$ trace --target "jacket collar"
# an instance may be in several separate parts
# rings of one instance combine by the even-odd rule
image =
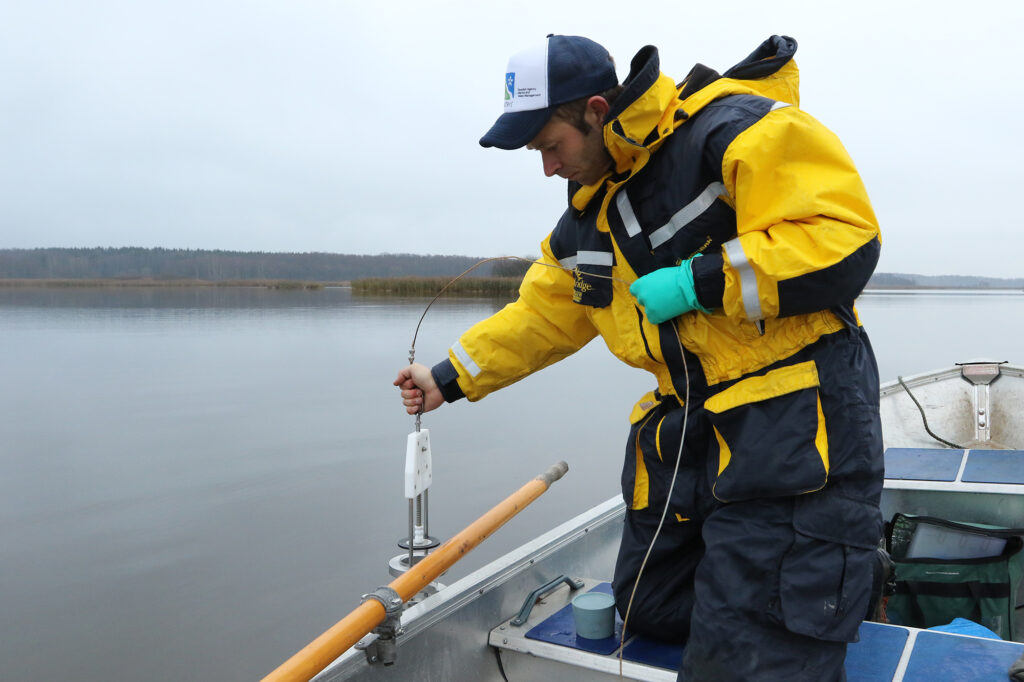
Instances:
[[[632,58],[630,72],[623,84],[624,88],[607,115],[603,130],[604,144],[614,162],[614,171],[594,184],[585,187],[570,181],[568,190],[572,206],[581,212],[609,181],[616,184],[623,183],[645,166],[651,156],[674,130],[706,105],[719,98],[734,94],[756,94],[799,106],[798,70],[793,58],[797,45],[794,39],[783,36],[771,36],[746,58],[725,72],[724,77],[704,65],[697,64],[678,87],[668,76],[661,73],[658,51],[654,46],[645,46]]]
[[[678,91],[671,79],[660,72],[658,50],[653,46],[646,46],[638,52],[631,62],[631,70],[623,84],[624,88],[608,113],[603,129],[604,144],[614,162],[613,172],[594,185],[569,187],[573,206],[581,212],[609,179],[620,183],[643,167],[662,138],[670,134],[673,127],[674,104],[678,103]]]

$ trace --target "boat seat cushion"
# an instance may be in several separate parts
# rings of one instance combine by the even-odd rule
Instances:
[[[622,620],[616,612],[613,636],[603,639],[591,639],[577,636],[572,611],[572,607],[570,603],[529,630],[526,634],[526,638],[552,643],[594,653],[605,655],[617,650],[622,632]],[[612,590],[610,582],[604,582],[597,585],[590,591],[611,594]]]
[[[961,480],[967,482],[1015,484],[1024,484],[1024,451],[1018,450],[971,450]]]
[[[526,632],[525,638],[547,642],[602,655],[612,654],[617,651],[621,636],[623,623],[620,616],[616,613],[614,633],[610,638],[596,640],[576,636],[571,604],[569,604]],[[681,662],[683,646],[668,644],[627,633],[627,642],[622,654],[625,660],[651,666],[677,670]],[[611,582],[604,582],[597,585],[591,590],[612,594]]]
[[[955,481],[964,455],[964,450],[935,449],[925,448],[888,448],[885,452],[885,475],[886,479],[936,481]]]
[[[940,632],[923,631],[918,633],[903,682],[934,682],[939,679],[954,682],[1006,681],[1009,668],[1024,652],[1024,644],[982,638],[958,636]]]
[[[858,631],[859,641],[848,645],[845,666],[847,677],[851,682],[862,680],[892,680],[897,669],[909,635],[909,630],[901,627],[888,626],[870,622],[863,622]]]

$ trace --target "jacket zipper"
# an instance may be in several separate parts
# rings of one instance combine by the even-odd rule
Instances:
[[[652,361],[659,362],[653,355],[649,346],[648,341],[644,332],[643,323],[643,313],[638,306],[634,306],[637,313],[640,333],[647,354]]]

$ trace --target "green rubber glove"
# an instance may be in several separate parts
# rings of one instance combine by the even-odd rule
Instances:
[[[676,266],[659,269],[635,280],[630,287],[630,292],[637,300],[643,308],[647,319],[653,324],[659,324],[690,311],[699,310],[705,313],[711,312],[700,304],[697,298],[691,266],[692,257]]]

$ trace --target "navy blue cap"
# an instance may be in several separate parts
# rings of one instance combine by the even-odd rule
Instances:
[[[618,81],[612,58],[604,47],[589,39],[576,36],[549,35],[543,45],[520,52],[510,58],[505,78],[505,111],[480,140],[481,146],[510,150],[519,148],[530,142],[547,123],[556,107],[567,102],[598,94],[617,85]]]

